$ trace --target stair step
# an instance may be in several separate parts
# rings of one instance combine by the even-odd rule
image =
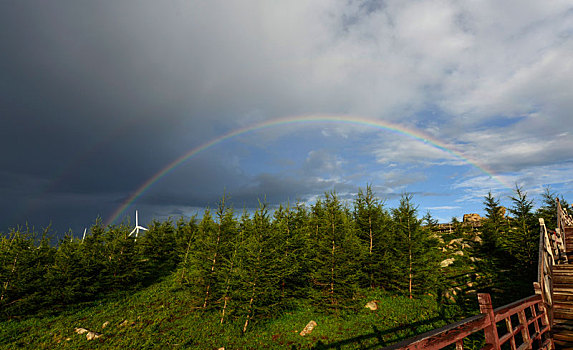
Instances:
[[[570,332],[573,333],[573,324],[569,322],[570,323],[560,323],[562,324],[556,323],[552,329],[553,332],[556,333],[566,333]]]
[[[569,329],[569,327],[573,326],[573,322],[571,320],[559,319],[554,319],[552,330],[554,329],[561,330],[562,332],[562,328]]]
[[[553,282],[554,287],[558,285],[561,286],[567,287],[568,286],[573,286],[573,279],[571,278],[555,278],[554,277]]]
[[[569,294],[573,295],[573,286],[570,286],[554,285],[553,289],[553,293],[556,294]]]
[[[554,340],[554,344],[556,349],[560,349],[569,350],[573,349],[573,343],[564,341]]]
[[[573,264],[558,264],[560,265],[555,265],[553,266],[553,270],[557,270],[562,269],[566,270],[569,269],[573,269]]]
[[[569,302],[567,301],[573,302],[573,294],[554,294],[553,299],[556,302]]]
[[[565,270],[554,270],[553,273],[553,277],[573,277],[573,269],[569,269]]]
[[[573,333],[553,333],[553,336],[555,340],[557,340],[569,342],[573,342]]]
[[[554,311],[558,311],[561,313],[573,314],[573,308],[569,307],[569,305],[567,305],[567,302],[563,303],[559,302],[561,303],[556,303],[556,308],[555,306]],[[557,306],[558,305],[560,306]]]
[[[554,310],[554,319],[566,320],[570,321],[573,320],[573,312],[565,312],[565,310],[561,309],[557,309],[559,310]]]
[[[555,276],[554,274],[553,280],[553,284],[572,284],[573,286],[573,276],[561,276],[559,275]]]
[[[571,310],[572,313],[573,311],[573,301],[568,301],[570,302],[564,301],[559,301],[555,300],[553,304],[554,310],[560,309],[565,310]]]

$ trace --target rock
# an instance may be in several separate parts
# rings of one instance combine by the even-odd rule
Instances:
[[[453,258],[450,258],[443,260],[440,264],[441,267],[446,267],[454,263],[455,259]]]
[[[104,322],[101,328],[104,329],[108,324],[109,326],[109,321],[105,321],[107,322]]]
[[[479,214],[473,213],[471,214],[464,214],[463,218],[463,222],[465,223],[472,222],[480,222],[482,219]]]
[[[454,251],[453,255],[458,255],[463,256],[464,254],[464,252],[460,250],[455,252]]]
[[[120,327],[131,326],[135,324],[135,322],[132,322],[126,319],[127,320],[125,320],[119,325]]]
[[[378,309],[378,305],[376,300],[373,300],[369,302],[364,307],[374,311]]]
[[[84,328],[75,328],[74,331],[78,334],[83,334],[88,332],[90,331]]]
[[[219,348],[217,349],[219,350],[225,350],[225,347],[221,347]]]
[[[86,335],[87,340],[93,340],[101,337],[102,335],[102,334],[97,332],[91,331],[89,331]]]
[[[300,333],[300,336],[304,336],[310,334],[317,325],[317,324],[315,321],[311,320]]]
[[[446,291],[443,296],[445,297],[443,298],[449,301],[452,302],[456,303],[454,302],[456,302],[455,298],[451,295],[449,291]]]

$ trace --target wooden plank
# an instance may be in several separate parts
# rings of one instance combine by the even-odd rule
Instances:
[[[413,338],[410,338],[385,348],[386,350],[407,349],[439,349],[456,342],[464,338],[469,335],[481,330],[485,328],[491,324],[486,314],[480,314],[446,326],[422,334]]]
[[[573,309],[573,302],[571,301],[561,301],[555,300],[553,304],[553,308],[556,309]]]
[[[508,328],[508,332],[509,333],[505,334],[511,337],[510,342],[511,349],[514,350],[516,349],[516,346],[515,337],[513,333],[513,329],[511,319],[511,317],[509,317],[505,319],[507,330]],[[502,339],[505,337],[501,337],[500,340],[500,344],[506,343],[505,342],[506,340]]]
[[[490,294],[486,293],[478,293],[478,300],[481,314],[487,315],[488,323],[489,323],[484,329],[485,336],[485,340],[487,344],[491,344],[495,349],[500,349],[500,344],[498,335],[497,330],[495,313],[492,305],[491,298]],[[521,305],[520,301],[517,302]]]
[[[539,318],[541,317],[538,317],[535,306],[531,306],[530,309],[532,316],[534,319],[534,328],[537,335],[538,333],[540,337],[541,336],[540,333]],[[541,314],[540,316],[542,316]]]
[[[541,346],[540,349],[554,349],[554,347],[553,342],[551,338],[549,338],[545,340]]]
[[[522,327],[521,333],[523,338],[524,344],[528,344],[526,348],[529,349],[531,348],[531,342],[527,318],[524,310],[522,310],[518,312],[518,318]]]
[[[542,301],[541,295],[534,295],[522,299],[512,303],[498,308],[494,310],[495,316],[495,322],[499,322],[512,315],[526,308],[539,303]]]

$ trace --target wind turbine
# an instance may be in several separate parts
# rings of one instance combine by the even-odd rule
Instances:
[[[84,240],[86,235],[87,228],[85,228],[84,231],[82,241],[82,244]]]
[[[132,236],[133,233],[135,233],[135,241],[137,238],[140,230],[148,231],[148,229],[138,224],[138,212],[136,209],[135,214],[135,227],[130,233],[128,236]]]

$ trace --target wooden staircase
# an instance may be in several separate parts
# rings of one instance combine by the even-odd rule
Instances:
[[[553,297],[553,320],[552,335],[557,349],[573,349],[573,263],[568,263],[573,261],[573,226],[566,226],[562,228],[565,239],[565,253],[567,257],[567,261],[562,264],[554,265],[552,269]]]

